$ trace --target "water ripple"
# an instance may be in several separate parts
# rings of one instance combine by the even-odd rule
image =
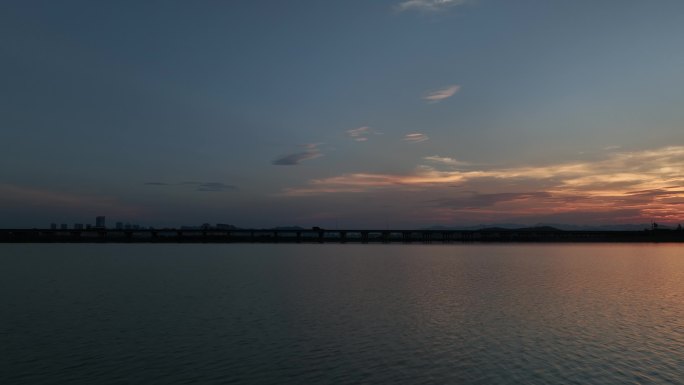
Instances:
[[[194,384],[355,384],[362,383],[425,384],[446,383],[469,384],[679,384],[684,377],[684,247],[675,245],[135,245],[0,245],[0,334],[3,356],[0,362],[0,384]]]

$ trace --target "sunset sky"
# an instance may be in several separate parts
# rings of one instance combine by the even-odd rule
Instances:
[[[117,221],[159,226],[221,222],[249,228],[287,225],[370,228],[474,225],[484,223],[565,223],[569,224],[684,223],[684,0],[417,0],[47,1],[19,0],[0,3],[0,227],[47,227],[51,223],[93,223],[95,215],[106,215],[110,225]]]

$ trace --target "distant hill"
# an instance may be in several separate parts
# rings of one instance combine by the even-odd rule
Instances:
[[[627,224],[605,225],[575,225],[565,224],[545,223],[543,224],[538,224],[538,226],[548,226],[555,227],[559,228],[563,230],[586,231],[639,231],[651,228],[651,224]],[[660,228],[666,229],[673,228],[665,225],[661,225]]]
[[[543,232],[553,232],[564,231],[564,230],[557,228],[549,226],[535,226],[531,227],[526,227],[511,229],[512,228],[495,227],[479,229],[481,231],[508,231],[513,230],[520,231]]]
[[[651,228],[651,224],[626,224],[604,225],[578,225],[554,223],[539,223],[531,226],[523,224],[503,223],[496,223],[494,224],[486,224],[463,226],[454,225],[450,226],[437,225],[424,228],[426,230],[475,230],[498,231],[508,230],[553,231],[640,231]],[[674,229],[675,227],[664,225],[659,225],[659,229]]]

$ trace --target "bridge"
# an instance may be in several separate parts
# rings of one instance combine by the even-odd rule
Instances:
[[[497,229],[493,230],[377,230],[360,229],[330,230],[313,228],[309,230],[239,229],[224,230],[220,229],[138,229],[140,230],[100,229],[69,230],[63,229],[0,229],[0,243],[408,243],[458,243],[481,242],[684,242],[684,231],[678,230],[610,231],[588,231],[532,230],[528,229],[514,230]]]

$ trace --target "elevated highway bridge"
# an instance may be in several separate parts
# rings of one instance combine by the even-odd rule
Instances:
[[[684,231],[678,230],[608,231],[577,231],[543,230],[538,231],[526,229],[518,230],[393,230],[351,229],[337,230],[317,229],[303,230],[243,229],[224,230],[220,229],[142,229],[138,230],[100,229],[74,230],[38,229],[0,229],[0,243],[7,243],[457,243],[480,242],[684,242]]]

